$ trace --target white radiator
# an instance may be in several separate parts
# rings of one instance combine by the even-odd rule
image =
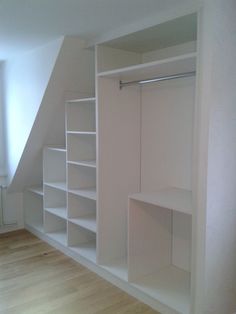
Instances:
[[[0,211],[0,226],[4,225],[3,224],[3,210],[2,195],[2,189],[3,189],[1,185],[0,190],[1,188],[0,193],[0,208],[1,206]]]
[[[2,185],[0,187],[0,228],[2,227],[15,225],[17,223],[14,218],[15,217],[6,217],[10,215],[6,215],[7,207],[9,210],[7,203],[7,187]]]
[[[6,191],[6,187],[2,186],[0,186],[0,226],[4,226],[4,215],[5,207]]]

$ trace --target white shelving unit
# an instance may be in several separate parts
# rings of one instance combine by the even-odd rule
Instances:
[[[197,54],[193,51],[187,51],[180,55],[174,56],[174,47],[171,57],[158,59],[158,52],[135,52],[127,37],[124,41],[125,46],[130,45],[131,51],[121,50],[122,39],[97,47],[97,99],[98,121],[97,125],[98,139],[98,221],[97,248],[98,262],[108,271],[156,302],[155,308],[164,313],[176,313],[191,314],[192,268],[192,224],[194,207],[192,199],[193,153],[194,147],[195,77]],[[136,82],[159,77],[170,76],[184,73],[192,73],[187,77],[142,85]],[[136,84],[128,86],[120,84],[132,82]],[[153,60],[153,55],[157,55],[157,60]]]
[[[66,192],[67,188],[66,179],[66,148],[62,147],[45,147],[44,151],[43,164],[44,192],[44,226],[46,234],[52,239],[58,242],[63,245],[67,245],[67,197]]]
[[[46,147],[44,151],[43,179],[44,183],[44,234],[58,243],[66,252],[111,281],[164,314],[190,314],[193,300],[193,279],[196,275],[192,266],[193,238],[193,221],[195,216],[194,191],[193,187],[195,139],[195,80],[194,76],[144,85],[124,86],[119,83],[123,83],[196,71],[197,57],[192,44],[185,43],[180,47],[167,47],[169,57],[162,57],[163,51],[147,51],[145,45],[135,51],[137,35],[121,39],[96,46],[96,98],[75,99],[66,103],[66,148],[58,147]],[[42,197],[42,190],[32,187],[29,192]]]
[[[96,211],[96,123],[96,115],[95,98],[88,98],[86,99],[78,99],[67,103],[66,110],[66,124],[67,146],[67,169],[68,191],[68,245],[73,251],[95,263],[96,259],[96,234],[97,230]]]

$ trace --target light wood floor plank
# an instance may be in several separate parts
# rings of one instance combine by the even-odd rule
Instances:
[[[158,313],[104,280],[84,267],[34,236],[25,230],[21,230],[16,232],[0,235],[0,314],[158,314]]]

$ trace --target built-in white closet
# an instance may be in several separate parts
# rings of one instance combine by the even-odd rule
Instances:
[[[191,14],[136,33],[96,45],[95,51],[96,63],[96,92],[89,98],[71,100],[66,103],[66,143],[65,147],[45,147],[43,162],[43,188],[31,187],[25,192],[25,219],[27,228],[99,274],[164,314],[191,314],[193,275],[192,260],[193,244],[193,195],[195,136],[195,99],[197,62],[196,45],[197,14]],[[145,82],[154,78],[156,82]]]

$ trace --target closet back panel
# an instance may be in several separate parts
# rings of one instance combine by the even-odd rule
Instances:
[[[192,157],[193,125],[194,97],[194,92],[195,78],[185,78],[181,79],[151,84],[142,87],[142,97],[141,148],[141,191],[146,192],[155,191],[161,188],[172,186],[191,190]]]

